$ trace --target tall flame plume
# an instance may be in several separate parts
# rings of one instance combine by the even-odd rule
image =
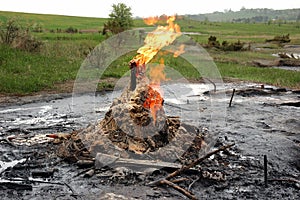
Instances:
[[[152,32],[148,33],[144,41],[144,46],[140,47],[137,51],[138,55],[131,60],[136,64],[137,68],[142,68],[153,59],[156,54],[164,47],[169,45],[173,42],[182,34],[179,25],[174,23],[175,19],[175,16],[167,17],[167,26],[159,26]],[[156,66],[151,68],[149,73],[150,77],[150,82],[147,97],[144,103],[144,107],[150,110],[155,123],[156,119],[156,115],[157,111],[161,109],[163,104],[162,91],[160,87],[161,81],[166,80],[166,76],[164,72],[164,59],[160,59],[160,64]],[[150,17],[143,20],[149,25],[153,25],[157,23],[160,19],[157,17]],[[179,50],[174,52],[174,57],[178,56],[184,52],[184,46],[180,46]]]

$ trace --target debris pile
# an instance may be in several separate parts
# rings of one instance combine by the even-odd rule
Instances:
[[[195,149],[200,150],[202,145],[204,145],[204,137],[206,133],[193,126],[180,122],[180,118],[176,116],[166,116],[163,105],[156,112],[154,116],[149,107],[144,107],[147,102],[149,91],[153,89],[143,81],[136,86],[138,87],[133,91],[128,88],[125,89],[120,97],[115,99],[102,120],[97,125],[91,125],[85,129],[77,132],[71,140],[65,142],[75,143],[77,150],[83,150],[86,146],[93,157],[98,153],[104,153],[111,155],[118,153],[120,157],[128,158],[130,153],[141,155],[146,153],[152,157],[168,159],[175,162],[174,155],[174,151],[179,155],[190,156],[186,151],[193,148],[194,153],[193,157],[197,158],[197,153]],[[74,150],[74,144],[66,144],[63,146]],[[82,146],[76,143],[79,141],[84,145]],[[163,151],[159,150],[163,147]]]

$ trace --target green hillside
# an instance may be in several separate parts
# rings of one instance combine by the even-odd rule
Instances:
[[[217,12],[205,14],[191,15],[185,15],[188,17],[195,20],[205,21],[206,20],[210,21],[227,22],[265,22],[277,20],[286,21],[295,21],[300,20],[300,8],[295,9],[277,10],[269,9],[265,8],[259,9],[248,9],[242,8],[241,10],[237,11],[233,11],[229,10],[222,12]]]
[[[0,11],[0,22],[4,22],[8,19],[13,18],[17,18],[18,20],[19,21],[25,25],[31,25],[35,23],[37,23],[41,24],[43,28],[47,30],[66,29],[70,27],[77,28],[75,29],[82,30],[90,29],[97,30],[102,30],[103,26],[103,24],[108,20],[105,18],[86,17],[70,16],[58,15],[44,14],[40,14],[24,13],[16,12]],[[143,20],[141,19],[135,19],[134,22],[134,26],[137,27],[144,26]]]
[[[95,29],[100,30],[103,26],[104,22],[108,19],[102,18],[78,17],[72,16],[55,15],[45,14],[38,14],[24,13],[12,12],[0,11],[0,21],[5,21],[10,18],[14,17],[21,21],[22,23],[27,24],[39,23],[42,24],[43,28],[50,30],[53,29],[65,29],[69,27],[73,27],[79,29]]]

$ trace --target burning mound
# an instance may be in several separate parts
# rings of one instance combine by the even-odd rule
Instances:
[[[202,147],[203,139],[203,134],[195,127],[180,123],[179,117],[166,116],[163,105],[164,101],[159,82],[167,80],[164,70],[164,61],[161,57],[160,63],[156,66],[149,69],[149,79],[146,75],[146,66],[158,53],[162,48],[172,43],[175,39],[181,35],[180,29],[178,25],[174,23],[175,17],[169,17],[167,20],[168,26],[158,26],[154,31],[149,33],[145,39],[145,44],[137,50],[138,54],[130,61],[131,79],[130,84],[124,90],[120,97],[114,100],[109,110],[102,121],[83,130],[75,137],[74,141],[79,141],[89,148],[89,152],[94,156],[98,153],[105,153],[111,155],[117,154],[121,157],[129,157],[129,153],[140,154],[148,154],[151,158],[168,160],[173,161],[178,159],[180,155],[187,156],[187,152],[193,150],[195,156]],[[184,46],[178,51],[173,52],[175,57],[184,52]]]
[[[170,159],[174,158],[174,152],[180,153],[182,156],[188,148],[200,149],[202,142],[202,135],[197,128],[186,124],[181,124],[179,117],[172,117],[165,114],[163,107],[163,100],[159,94],[147,84],[143,82],[138,84],[136,89],[132,91],[128,88],[125,89],[120,97],[114,100],[109,110],[105,115],[104,119],[100,123],[95,126],[91,126],[82,131],[78,135],[83,143],[90,147],[89,151],[94,155],[99,152],[109,154],[118,152],[121,155],[128,157],[124,150],[127,152],[133,152],[136,154],[142,154],[146,153],[152,156],[158,156]],[[153,107],[159,107],[154,116],[150,108],[150,98],[161,98],[161,100],[157,100],[161,105],[154,104]],[[192,146],[192,141],[194,142]]]

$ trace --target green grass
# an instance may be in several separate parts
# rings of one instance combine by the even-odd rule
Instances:
[[[102,31],[104,23],[108,20],[105,18],[97,18],[87,17],[69,16],[60,15],[42,14],[36,14],[26,13],[14,12],[0,11],[0,21],[5,21],[11,18],[16,18],[24,25],[32,24],[37,23],[42,24],[43,29],[52,30],[60,29],[64,30],[70,27],[77,28],[75,29],[82,30],[97,30]],[[142,19],[137,19],[135,20],[134,21],[134,27],[144,27],[146,26],[143,21]]]
[[[221,74],[224,78],[228,77],[233,78],[237,78],[241,80],[253,81],[254,82],[265,83],[283,87],[295,88],[299,88],[300,86],[300,72],[297,72],[280,69],[268,68],[261,68],[250,66],[243,66],[239,64],[231,63],[216,63]]]
[[[21,21],[24,25],[26,24],[41,23],[43,27],[44,28],[49,30],[54,29],[52,30],[61,29],[66,29],[70,27],[76,28],[81,30],[82,29],[91,29],[102,30],[103,26],[103,25],[107,19],[103,18],[78,17],[74,16],[53,15],[47,14],[36,14],[26,13],[12,12],[0,11],[0,21],[4,21],[10,18],[15,17]]]
[[[225,40],[229,42],[234,42],[238,40],[238,39],[244,42],[265,42],[265,39],[271,39],[275,36],[280,35],[290,34],[291,39],[292,39],[291,43],[299,43],[300,33],[300,28],[297,28],[297,23],[289,23],[280,25],[276,24],[272,24],[256,23],[257,24],[250,23],[246,23],[210,22],[206,23],[198,21],[183,19],[185,20],[178,20],[178,24],[181,26],[181,30],[187,32],[197,32],[202,34],[200,35],[190,36],[201,44],[207,43],[207,40],[210,35],[215,35],[220,42]]]
[[[63,33],[53,33],[47,31],[40,33],[33,33],[35,37],[45,42],[40,52],[36,53],[30,53],[10,48],[6,46],[0,45],[0,93],[15,94],[28,94],[46,89],[51,89],[55,90],[55,84],[75,79],[81,64],[91,50],[107,38],[99,33],[77,33],[73,34]],[[258,68],[250,66],[251,62],[257,59],[274,60],[272,54],[283,50],[279,45],[269,43],[263,45],[266,49],[259,51],[226,52],[212,49],[206,49],[212,58],[213,57],[223,77],[228,77],[277,85],[287,87],[300,88],[300,76],[299,72],[289,71],[279,69],[267,68]],[[201,34],[190,36],[196,41],[201,44],[206,44],[210,35],[215,35],[220,42],[225,40],[229,42],[235,42],[239,40],[242,42],[251,42],[251,45],[261,45],[266,39],[270,39],[277,35],[283,35],[289,33],[292,40],[290,44],[300,44],[300,29],[296,28],[295,24],[283,24],[279,26],[275,24],[241,24],[209,22],[207,23],[185,19],[176,21],[181,25],[181,31],[193,32],[197,32]],[[12,17],[16,17],[20,18],[22,23],[31,23],[38,22],[43,24],[43,27],[49,30],[58,28],[65,29],[71,26],[80,30],[85,29],[101,30],[106,19],[50,15],[44,15],[4,12],[0,11],[0,21]],[[174,59],[172,56],[164,54],[165,65],[171,67],[187,79],[200,80],[200,75],[188,62],[181,58]],[[121,78],[128,70],[128,62],[136,55],[135,51],[121,57],[113,62],[105,71],[102,78]],[[97,89],[105,89],[113,87],[112,83],[108,83],[102,82]],[[146,27],[142,20],[134,20],[134,27]],[[159,63],[160,56],[158,54],[152,62]],[[94,72],[86,72],[89,74]]]
[[[241,65],[249,64],[250,63],[254,60],[267,60],[272,61],[276,57],[272,56],[272,53],[278,53],[278,51],[277,49],[273,50],[268,50],[270,49],[263,51],[262,49],[260,52],[254,51],[230,51],[212,50],[208,50],[208,53],[213,57],[215,62],[223,62],[238,63]]]
[[[71,79],[75,79],[78,70],[82,59],[69,60],[68,58],[60,57],[44,56],[40,54],[36,54],[25,52],[18,50],[2,45],[0,45],[0,91],[3,93],[26,94],[30,93],[37,92],[46,88],[52,88],[54,84],[66,81]]]

